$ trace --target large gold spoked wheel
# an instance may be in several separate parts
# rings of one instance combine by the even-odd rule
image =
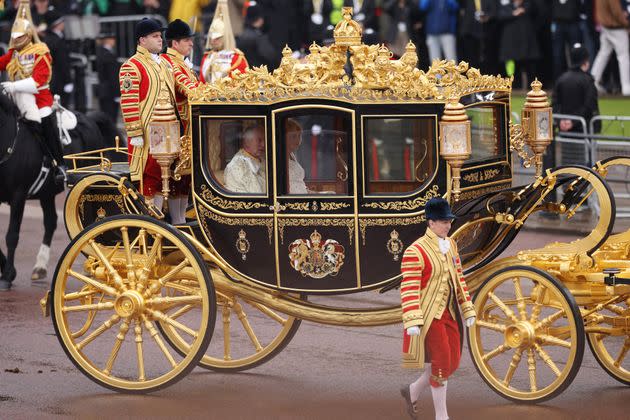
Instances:
[[[279,313],[264,305],[234,294],[223,291],[217,291],[217,323],[213,337],[199,365],[205,368],[217,371],[232,372],[250,369],[260,365],[270,360],[282,351],[291,340],[297,331],[301,322],[299,319]],[[166,323],[158,323],[160,329],[169,343],[181,353],[187,353],[188,349],[179,331]],[[223,275],[214,272],[213,275]]]
[[[176,382],[194,368],[203,355],[212,335],[216,314],[214,289],[207,267],[197,251],[179,231],[164,223],[146,216],[121,215],[106,219],[93,225],[75,238],[66,249],[57,267],[52,286],[52,317],[57,336],[65,352],[79,369],[92,380],[110,389],[133,393],[149,392],[165,387]],[[158,321],[178,330],[189,351],[184,354],[177,353],[166,344],[155,325]],[[182,276],[195,279],[194,285],[182,285],[178,279]],[[175,287],[179,294],[173,297],[170,291]]]
[[[500,270],[490,276],[476,294],[474,302],[478,320],[469,330],[469,347],[474,364],[484,380],[495,392],[512,401],[536,403],[550,399],[558,395],[570,385],[579,370],[584,350],[584,326],[574,299],[564,286],[548,274],[535,268],[524,266],[515,266]]]
[[[587,331],[592,330],[586,334],[589,345],[597,361],[608,374],[618,381],[626,385],[630,385],[630,296],[621,297],[620,302],[607,304],[593,316],[594,323],[587,326]]]

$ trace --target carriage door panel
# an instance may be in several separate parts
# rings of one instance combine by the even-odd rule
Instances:
[[[274,182],[276,241],[276,255],[278,286],[284,289],[317,292],[336,292],[355,289],[360,286],[356,250],[356,192],[354,120],[354,111],[342,108],[329,106],[285,107],[273,112],[274,152],[274,165],[276,169]]]
[[[200,118],[202,145],[200,159],[203,163],[203,176],[195,178],[195,203],[201,227],[209,243],[221,258],[241,274],[253,281],[275,287],[277,283],[274,264],[270,263],[275,258],[273,227],[274,220],[270,170],[271,153],[267,141],[270,137],[268,120],[266,116],[246,115],[241,116],[229,115],[223,116],[213,115]]]

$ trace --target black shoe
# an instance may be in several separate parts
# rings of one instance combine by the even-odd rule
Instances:
[[[65,166],[56,166],[54,169],[53,173],[55,186],[57,191],[63,191],[65,188],[67,181],[67,167]]]
[[[409,386],[405,386],[400,389],[400,392],[406,403],[407,407],[407,412],[409,415],[411,419],[416,419],[417,410],[416,403],[411,401]]]
[[[8,291],[11,289],[12,283],[8,281],[4,280],[0,280],[0,292],[4,291]]]

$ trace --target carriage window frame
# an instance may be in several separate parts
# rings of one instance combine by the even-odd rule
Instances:
[[[471,122],[471,149],[475,150],[475,138],[473,134],[473,123],[468,111],[474,109],[485,108],[492,109],[495,120],[494,129],[495,134],[499,148],[498,152],[495,155],[472,159],[472,153],[470,158],[466,160],[462,168],[464,170],[468,170],[496,164],[502,162],[507,162],[509,158],[509,130],[507,126],[508,116],[507,117],[508,108],[506,104],[502,102],[478,102],[465,106],[465,110],[468,117]]]
[[[430,187],[440,171],[440,167],[442,163],[439,154],[439,140],[438,123],[439,119],[437,114],[365,114],[361,116],[361,146],[363,179],[362,186],[363,196],[367,198],[405,198],[414,196]],[[369,141],[366,130],[366,120],[371,119],[417,119],[424,118],[432,120],[433,136],[433,158],[436,162],[432,174],[416,188],[410,191],[385,193],[387,192],[375,192],[373,193],[368,191],[369,184],[371,183],[369,171],[370,148]],[[432,158],[427,155],[427,159]]]
[[[354,197],[357,190],[356,181],[356,136],[356,110],[333,105],[313,104],[306,104],[283,107],[273,110],[271,132],[275,166],[273,193],[275,197],[285,200],[305,198],[330,199],[346,199]],[[289,194],[287,186],[281,183],[288,181],[288,172],[279,177],[279,165],[285,163],[286,146],[282,144],[285,140],[284,136],[278,135],[282,121],[293,116],[305,116],[318,114],[311,111],[320,111],[317,113],[336,112],[349,122],[346,131],[346,161],[347,169],[346,192],[341,194],[328,194],[317,192],[302,194]]]
[[[202,147],[199,148],[200,160],[205,180],[215,191],[225,197],[238,199],[249,198],[263,198],[268,199],[271,195],[271,180],[269,170],[270,151],[268,115],[254,114],[249,115],[245,114],[233,115],[221,114],[223,115],[199,115],[199,137]],[[221,181],[217,179],[210,165],[210,161],[208,157],[209,149],[209,142],[207,138],[207,124],[210,120],[221,120],[225,121],[246,120],[257,120],[262,122],[264,135],[265,153],[265,180],[266,190],[264,194],[252,193],[242,193],[231,191],[224,186]]]

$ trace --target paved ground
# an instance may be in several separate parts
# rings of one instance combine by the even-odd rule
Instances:
[[[223,419],[405,419],[406,415],[397,389],[414,378],[414,373],[400,369],[400,326],[393,326],[367,329],[330,327],[305,322],[287,348],[272,361],[249,372],[226,375],[198,369],[174,386],[147,396],[120,395],[100,387],[81,374],[66,356],[53,333],[50,318],[41,318],[38,302],[48,286],[48,281],[31,285],[30,272],[42,236],[41,213],[37,208],[29,208],[24,223],[17,262],[20,275],[12,292],[0,294],[0,419],[69,418],[200,418]],[[534,406],[511,403],[492,392],[476,372],[465,348],[460,369],[449,383],[449,410],[452,419],[626,419],[630,408],[630,389],[619,385],[602,370],[587,349],[580,372],[569,389],[552,401]],[[523,232],[510,251],[540,246],[552,240],[571,240],[571,236],[540,230]],[[55,262],[67,243],[61,221],[53,243],[51,260]],[[420,418],[433,418],[430,396],[426,395],[421,400],[424,413]],[[7,222],[7,209],[0,206],[1,238]],[[368,299],[382,299],[393,302],[398,298],[396,292],[385,297],[369,294]]]

